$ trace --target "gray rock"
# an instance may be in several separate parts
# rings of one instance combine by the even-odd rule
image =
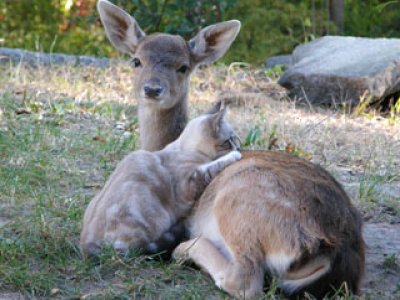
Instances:
[[[40,65],[58,65],[63,64],[81,66],[106,67],[110,65],[110,60],[106,58],[98,58],[87,56],[79,56],[60,54],[51,54],[36,52],[28,51],[19,49],[5,48],[0,48],[0,64],[9,64],[10,62],[14,64],[25,63],[31,66],[36,67]]]
[[[326,36],[310,43],[298,46],[293,53],[293,64],[280,79],[278,83],[290,90],[291,94],[317,104],[336,103],[346,103],[354,106],[360,102],[360,98],[364,95],[370,96],[371,101],[379,100],[400,90],[400,39],[389,39],[381,38],[377,39],[346,37]]]
[[[276,66],[281,65],[285,66],[285,68],[291,66],[293,60],[292,55],[276,55],[278,56],[274,56],[267,58],[267,60],[265,62],[265,66],[268,68],[272,68]]]

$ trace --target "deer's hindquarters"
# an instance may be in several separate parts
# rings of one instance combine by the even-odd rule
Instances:
[[[308,292],[317,297],[322,297],[335,289],[340,289],[344,281],[352,292],[357,293],[364,266],[364,244],[361,233],[361,218],[342,189],[326,171],[310,163],[288,155],[266,152],[255,152],[245,154],[243,159],[225,170],[209,186],[204,193],[192,218],[190,227],[192,238],[200,237],[210,242],[219,254],[226,262],[221,269],[214,271],[205,257],[197,253],[202,251],[194,247],[189,257],[202,266],[224,290],[235,296],[243,296],[242,291],[255,295],[261,292],[264,272],[278,278],[278,284],[287,295],[297,295]]]

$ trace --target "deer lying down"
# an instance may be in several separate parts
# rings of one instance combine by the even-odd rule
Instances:
[[[265,273],[270,277],[277,277],[279,285],[287,296],[297,297],[307,292],[318,298],[342,287],[344,281],[352,293],[358,293],[360,281],[364,268],[364,242],[362,236],[362,219],[342,188],[324,169],[302,159],[281,153],[264,151],[243,152],[243,159],[228,167],[211,182],[196,205],[188,221],[191,240],[182,243],[174,250],[174,258],[181,260],[191,260],[211,275],[217,286],[236,297],[244,297],[250,299],[262,293]]]
[[[297,158],[280,153],[264,152],[247,152],[243,159],[223,171],[206,189],[189,221],[192,240],[181,244],[175,251],[176,258],[191,259],[211,275],[218,286],[235,296],[250,298],[261,293],[265,273],[279,278],[279,284],[288,295],[299,295],[306,291],[320,297],[331,290],[330,285],[338,289],[344,280],[353,292],[357,293],[364,266],[364,244],[361,234],[361,218],[338,183],[323,169]],[[212,62],[224,55],[240,31],[240,21],[229,21],[209,26],[203,29],[188,43],[182,37],[165,34],[154,34],[146,36],[132,16],[105,0],[98,0],[98,9],[108,37],[116,48],[132,56],[136,72],[134,79],[134,91],[138,106],[141,148],[147,150],[159,150],[177,138],[187,123],[187,99],[190,73],[198,64]]]

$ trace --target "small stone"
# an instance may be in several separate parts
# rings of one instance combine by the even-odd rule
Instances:
[[[51,288],[50,295],[53,296],[54,296],[60,292],[60,289],[58,288],[53,288],[52,290]]]
[[[132,135],[132,133],[128,131],[126,131],[123,133],[123,137],[126,138],[126,139],[131,137]]]
[[[124,129],[125,131],[125,124],[122,122],[116,122],[115,126],[117,130],[123,131]]]

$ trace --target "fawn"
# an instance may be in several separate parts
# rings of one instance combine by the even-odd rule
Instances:
[[[105,0],[99,0],[97,6],[101,20],[110,41],[117,49],[131,56],[133,65],[136,69],[133,80],[135,97],[138,101],[138,117],[140,133],[139,141],[141,149],[150,151],[159,150],[177,138],[183,130],[187,122],[187,107],[190,75],[197,65],[210,63],[222,57],[235,39],[240,29],[240,22],[236,20],[218,23],[202,29],[194,38],[187,42],[180,36],[161,33],[157,33],[146,36],[134,18],[123,10]]]
[[[241,160],[226,168],[208,185],[187,219],[187,225],[191,239],[178,245],[173,254],[175,258],[182,261],[191,260],[211,275],[216,285],[234,296],[250,299],[261,294],[263,290],[265,273],[270,278],[275,277],[279,286],[287,296],[292,298],[301,297],[308,293],[319,299],[343,287],[344,281],[350,291],[357,295],[364,268],[365,248],[362,233],[362,218],[342,188],[329,173],[320,167],[300,158],[283,153],[267,151],[249,151],[242,153]]]
[[[192,260],[211,275],[216,284],[233,296],[251,298],[262,294],[265,275],[269,278],[275,277],[283,291],[289,297],[302,297],[306,292],[321,298],[346,284],[350,291],[358,294],[365,263],[365,247],[362,235],[362,218],[340,185],[327,171],[316,165],[302,159],[282,153],[266,151],[244,152],[241,160],[226,168],[208,185],[186,221],[192,240],[181,243],[173,253],[178,260]],[[141,71],[135,78],[135,93],[139,101],[140,147],[149,150],[158,150],[177,137],[187,122],[187,98],[190,73],[197,64],[215,61],[225,53],[237,35],[241,24],[237,21],[228,21],[204,28],[190,42],[185,42],[182,37],[163,34],[145,35],[134,19],[122,10],[104,0],[99,0],[98,7],[101,18],[109,38],[116,48],[133,56],[133,63]]]

